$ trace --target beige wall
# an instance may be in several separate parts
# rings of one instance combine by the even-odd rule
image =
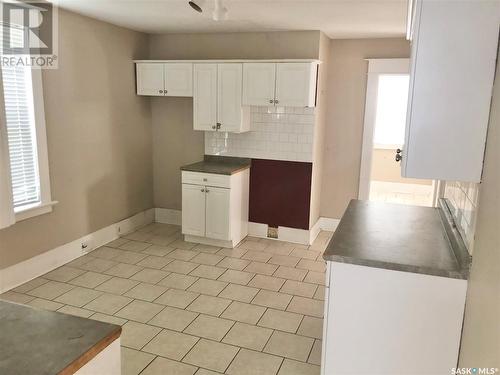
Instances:
[[[321,206],[321,194],[323,173],[324,167],[323,162],[323,158],[325,143],[326,123],[328,92],[328,72],[330,53],[330,39],[324,33],[320,33],[319,60],[321,60],[318,70],[318,76],[317,99],[315,113],[314,135],[313,154],[313,161],[311,195],[310,214],[309,225],[311,229],[319,219]]]
[[[152,35],[150,41],[150,58],[155,59],[240,59],[319,58],[320,31],[300,31],[298,32],[226,33],[206,34],[176,34]],[[168,98],[156,98],[151,101],[154,150],[153,154],[154,172],[154,201],[155,207],[174,209],[181,209],[181,181],[180,166],[201,160],[204,154],[204,132],[194,131],[192,121],[192,98]]]
[[[500,82],[498,78],[500,74],[500,65],[497,65],[497,77],[495,86],[487,141],[485,162],[483,174],[483,181],[480,187],[478,213],[471,273],[468,286],[463,333],[462,338],[459,363],[461,367],[477,367],[500,368],[500,222],[500,119]]]
[[[357,197],[358,192],[361,155],[367,70],[368,63],[363,59],[370,58],[398,58],[409,57],[409,43],[403,39],[388,39],[332,40],[330,44],[330,53],[328,79],[328,105],[324,160],[320,215],[326,217],[337,218],[341,217],[350,199]]]
[[[372,158],[371,180],[399,183],[431,185],[433,180],[429,180],[406,178],[401,177],[401,165],[395,161],[396,149],[373,149]]]
[[[75,14],[60,10],[59,17],[59,69],[43,71],[43,78],[52,198],[59,201],[52,213],[32,218],[0,231],[0,269],[34,256],[125,218],[145,209],[152,207],[151,118],[149,99],[135,96],[135,87],[133,58],[147,58],[147,36]]]
[[[171,34],[151,35],[150,44],[150,59],[252,59],[317,58],[319,46],[319,31],[291,31],[289,32],[261,32],[239,33],[217,33]]]
[[[153,137],[154,191],[154,203],[155,207],[181,210],[182,197],[181,192],[181,175],[180,166],[202,160],[204,155],[204,132],[193,130],[193,98],[171,98],[152,98],[151,105],[152,109]]]

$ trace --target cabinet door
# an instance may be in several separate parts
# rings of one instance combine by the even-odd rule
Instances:
[[[211,187],[207,187],[206,196],[206,237],[221,240],[231,240],[230,229],[230,189]]]
[[[200,236],[205,236],[205,199],[206,195],[204,186],[186,184],[182,184],[182,233],[185,234]]]
[[[242,123],[242,64],[225,63],[227,64],[218,64],[218,87],[217,91],[218,95],[217,103],[218,103],[217,121],[220,125],[220,131],[239,131]]]
[[[217,64],[194,64],[194,75],[193,98],[193,116],[194,130],[201,130],[208,131],[215,130],[217,119]]]
[[[243,97],[242,99],[243,105],[250,105],[267,106],[274,105],[276,77],[276,63],[243,63]]]
[[[500,11],[500,3],[496,1],[441,1],[419,0],[415,5],[411,61],[410,86],[405,145],[403,149],[402,170],[402,177],[459,181],[480,182],[481,178],[497,52],[498,36],[498,15]]]
[[[137,95],[158,96],[164,96],[164,64],[158,63],[137,63],[136,66],[137,90]]]
[[[193,96],[193,63],[165,63],[165,92],[166,96],[190,97]]]
[[[310,63],[277,63],[276,76],[276,104],[280,106],[309,107],[315,107],[316,76],[316,64]]]

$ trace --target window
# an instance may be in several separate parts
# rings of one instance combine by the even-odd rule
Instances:
[[[394,148],[401,147],[404,143],[405,133],[406,113],[408,96],[409,78],[409,74],[380,74],[378,80],[377,106],[376,113],[374,136],[373,142],[376,148]]]
[[[52,204],[50,193],[45,125],[41,71],[25,67],[8,67],[1,67],[1,75],[3,87],[3,103],[9,160],[13,209],[16,221],[22,220],[37,215],[50,212]],[[23,29],[11,26],[11,42],[23,37]]]

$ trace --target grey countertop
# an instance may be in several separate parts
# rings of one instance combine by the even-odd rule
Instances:
[[[188,171],[217,174],[228,175],[234,174],[246,169],[250,168],[251,164],[251,159],[235,157],[217,156],[205,155],[204,160],[199,162],[183,166],[181,168],[182,171]]]
[[[323,256],[325,260],[373,267],[408,272],[462,279],[467,279],[470,259],[462,243],[457,245],[461,238],[450,238],[452,228],[447,228],[450,224],[446,221],[447,216],[442,214],[442,208],[421,207],[384,203],[352,200],[342,218]]]
[[[119,336],[122,331],[120,326],[77,317],[56,312],[47,311],[5,301],[0,301],[0,374],[17,375],[39,375],[72,374],[96,355]]]

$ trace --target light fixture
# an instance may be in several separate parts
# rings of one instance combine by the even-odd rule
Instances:
[[[218,21],[227,19],[227,15],[228,11],[227,8],[224,7],[222,3],[222,0],[215,0],[215,5],[213,13],[213,19],[214,21]]]
[[[212,13],[212,19],[215,21],[219,21],[227,19],[228,9],[223,5],[222,0],[214,0],[214,9]],[[189,4],[191,8],[200,13],[203,13],[203,9],[206,0],[191,0],[187,2]]]
[[[205,0],[192,0],[187,3],[191,6],[191,8],[200,13],[204,12],[203,11],[203,6],[205,2]]]

